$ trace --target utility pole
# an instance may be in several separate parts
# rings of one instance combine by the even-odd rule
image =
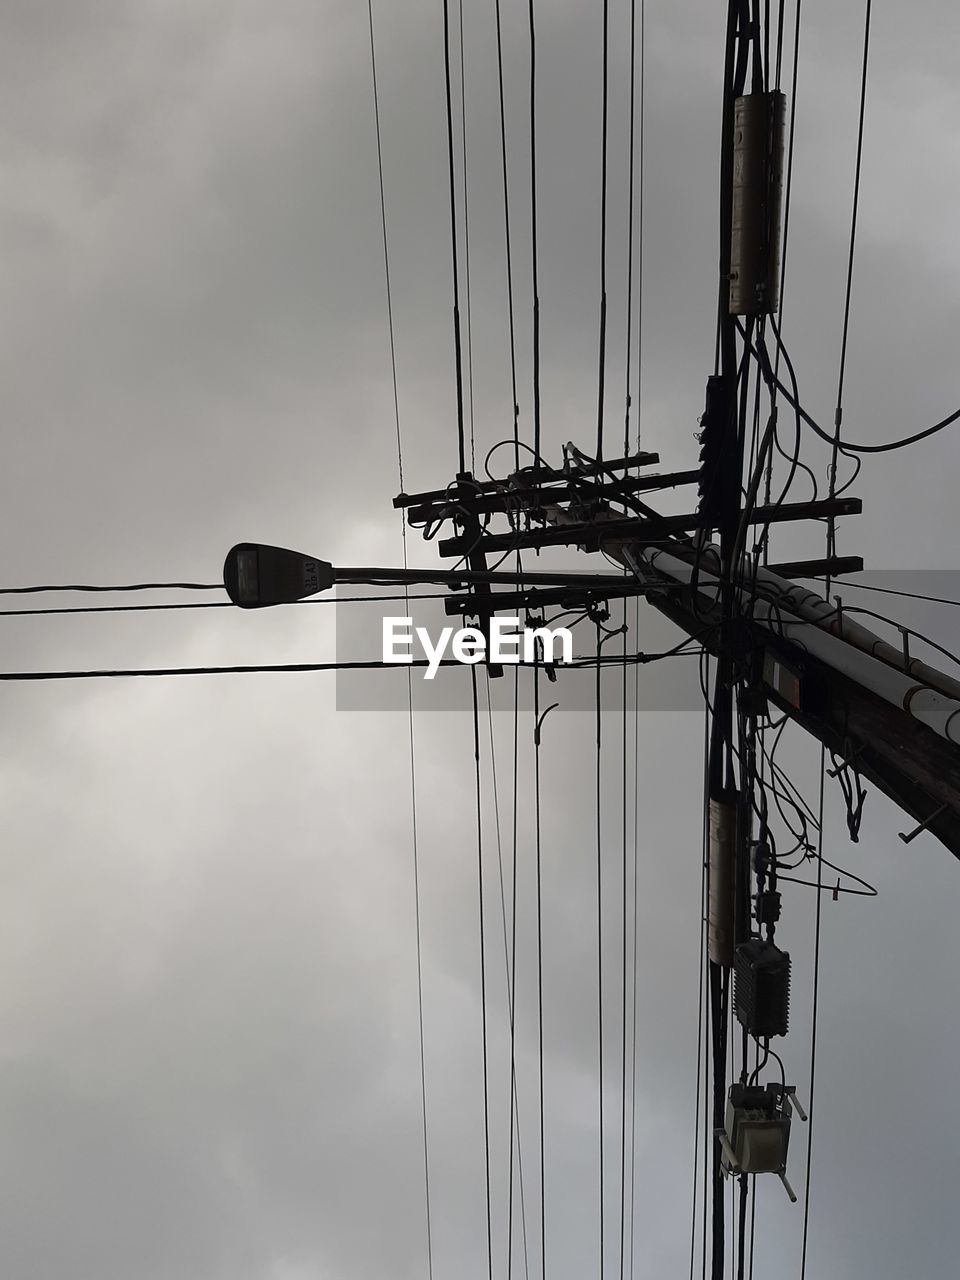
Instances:
[[[771,1038],[787,1034],[790,958],[774,941],[780,909],[776,858],[757,761],[759,734],[776,713],[792,720],[833,754],[842,770],[870,781],[915,821],[904,841],[927,829],[960,859],[960,682],[885,641],[794,580],[862,571],[862,559],[835,555],[832,537],[824,559],[767,564],[770,529],[779,523],[855,516],[862,508],[855,497],[759,504],[759,492],[775,441],[777,392],[801,415],[801,405],[778,381],[766,353],[765,328],[779,306],[779,258],[785,98],[770,88],[763,60],[759,4],[727,0],[719,199],[719,270],[715,362],[706,384],[699,467],[660,474],[648,470],[661,460],[650,452],[598,461],[568,443],[561,467],[548,467],[539,456],[504,480],[482,481],[462,469],[449,486],[395,497],[409,524],[435,535],[447,524],[452,532],[435,540],[441,557],[457,561],[452,570],[343,569],[280,549],[240,543],[227,558],[224,580],[232,600],[247,608],[297,599],[341,582],[442,583],[452,588],[445,611],[471,619],[487,637],[495,613],[525,614],[528,625],[548,603],[593,614],[610,600],[642,596],[714,659],[707,766],[707,941],[712,1079],[711,1277],[724,1280],[725,1178],[739,1180],[741,1242],[749,1177],[777,1173],[793,1201],[786,1162],[792,1115],[806,1116],[785,1079],[762,1085],[746,1072],[748,1041],[768,1056]],[[605,553],[628,573],[490,572],[487,557],[557,546],[576,547],[587,555]],[[744,474],[751,373],[769,393],[772,411]],[[658,493],[695,487],[699,500],[681,515],[663,515],[647,502]],[[737,1081],[726,1079],[731,1010],[741,1026],[743,1068]]]

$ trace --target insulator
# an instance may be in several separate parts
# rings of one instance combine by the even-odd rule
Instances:
[[[729,310],[732,315],[758,315],[775,313],[779,304],[780,232],[783,180],[784,133],[786,98],[781,92],[769,92],[738,97],[735,101]]]
[[[735,859],[737,810],[735,804],[712,798],[709,803],[709,883],[708,906],[708,951],[710,960],[726,968],[733,965],[735,928]]]
[[[698,480],[699,512],[708,527],[715,527],[719,524],[728,494],[731,474],[729,443],[725,438],[726,421],[724,395],[724,383],[722,377],[714,375],[707,379],[704,413],[700,420],[700,471]]]

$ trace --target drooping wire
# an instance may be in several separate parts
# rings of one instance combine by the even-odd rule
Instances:
[[[459,283],[453,121],[450,56],[450,41],[449,0],[443,0],[443,22],[446,110],[452,257],[453,295],[453,310],[457,411],[459,473],[466,472],[462,352],[459,300]]]
[[[779,312],[782,318],[791,205],[797,98],[800,29],[801,25],[801,0],[797,0],[796,4],[790,98],[790,116],[787,158],[780,279]],[[776,81],[778,90],[780,85],[784,5],[780,0]],[[780,354],[780,345],[778,340],[773,373],[773,384],[771,390],[771,411],[775,413]],[[765,501],[769,505],[771,493],[772,475],[772,457],[767,471]],[[799,461],[801,443],[798,419],[797,426],[796,453],[797,465],[804,466]],[[814,477],[814,490],[816,493],[816,481]]]
[[[817,865],[811,1041],[810,1052],[810,1083],[801,1257],[801,1280],[805,1278],[808,1249],[812,1150],[815,1109],[814,1102],[819,999],[820,953],[821,932],[825,785],[826,773],[826,748],[821,744],[819,799],[818,809],[820,826],[817,843]],[[833,497],[836,491],[836,464],[841,445],[842,399],[859,197],[870,31],[871,0],[866,0],[857,150],[843,325],[830,473],[829,496]],[[827,557],[835,555],[835,521],[831,516],[827,524]],[[829,594],[830,578],[828,573],[825,594]]]
[[[834,419],[835,430],[830,467],[830,494],[832,498],[836,488],[836,470],[840,444],[842,417],[842,404],[848,336],[861,174],[870,30],[870,21],[872,0],[866,0],[856,159],[843,318],[837,396]],[[827,557],[834,555],[835,537],[835,521],[831,516],[828,521]]]
[[[412,689],[412,671],[407,669],[407,714],[410,781],[417,973],[418,1026],[423,1157],[428,1280],[433,1278],[433,1236],[432,1232],[428,1124],[426,1089],[422,946],[421,895],[419,856],[415,734]],[[368,0],[368,10],[381,220],[388,327],[395,423],[399,490],[404,492],[404,480],[395,337],[383,166],[380,110],[372,0]],[[401,532],[403,567],[408,568],[406,511],[401,507]],[[409,585],[404,583],[405,612],[409,613],[410,592]]]
[[[470,667],[471,676],[474,746],[476,804],[476,843],[477,849],[481,995],[485,1175],[485,1185],[488,1280],[492,1280],[492,1233],[489,1104],[486,978],[485,949],[483,856],[482,821],[482,801],[480,753],[479,706],[476,665]]]

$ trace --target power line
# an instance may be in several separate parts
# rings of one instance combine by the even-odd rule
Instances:
[[[878,586],[858,582],[844,578],[844,589],[850,587],[860,590],[870,591],[910,599],[956,607],[960,607],[960,600],[934,596]],[[830,580],[822,577],[811,577],[811,581],[821,581],[829,583]]]
[[[515,468],[519,472],[519,410],[517,388],[515,329],[509,195],[505,119],[502,32],[500,0],[495,0],[496,26],[502,170],[507,281],[510,347],[512,405],[515,452]]]
[[[453,308],[458,435],[459,469],[461,473],[466,470],[462,364],[459,300],[459,283],[454,155],[450,60],[449,13],[449,0],[443,0],[443,11],[445,83],[451,230],[453,289]]]
[[[55,585],[38,585],[22,587],[0,587],[0,595],[10,595],[69,592],[108,593],[130,592],[160,590],[191,590],[195,591],[224,590],[223,582],[208,584],[189,582],[158,582],[116,585],[67,584]]]
[[[833,442],[830,471],[830,497],[834,496],[836,489],[836,471],[840,444],[843,407],[842,403],[848,336],[860,187],[870,31],[871,0],[866,2],[856,158],[848,259],[844,304],[837,396],[834,419],[835,432]],[[829,517],[827,524],[827,557],[835,554],[835,518]]]
[[[537,223],[536,104],[536,46],[534,0],[529,0],[528,7],[530,43],[530,140],[531,162],[531,248],[533,304],[533,361],[534,437],[535,475],[541,464],[540,381],[539,306]]]
[[[54,616],[76,614],[122,613],[211,609],[238,609],[231,601],[217,601],[139,605],[121,605],[0,610],[0,617]],[[356,603],[408,602],[412,600],[446,600],[450,598],[449,593],[409,593],[405,590],[403,595],[328,596],[320,598],[284,602],[277,607],[329,605]]]
[[[839,452],[846,454],[876,454],[894,451],[907,447],[931,436],[960,420],[960,408],[931,426],[899,439],[881,444],[872,445],[858,444],[843,440]],[[792,395],[778,378],[774,377],[775,385],[788,401],[797,411],[802,419],[821,439],[832,447],[835,438],[824,430],[800,404],[796,392]],[[796,379],[789,355],[782,341],[772,314],[769,320],[786,363],[795,383]],[[760,358],[756,348],[751,345],[753,354]]]
[[[627,900],[628,816],[628,761],[627,706],[628,673],[625,661],[622,668],[622,933],[622,1046],[621,1071],[620,1198],[620,1279],[624,1280],[625,1275],[626,1183],[627,1040],[627,958],[628,936]],[[628,635],[627,612],[627,600],[623,599],[623,624],[622,655],[626,656]]]
[[[513,815],[513,850],[511,912],[511,940],[508,944],[500,812],[492,702],[489,670],[487,670],[485,687],[497,851],[511,1050],[510,1054],[509,1153],[508,1226],[508,1277],[512,1275],[514,1138],[515,1134],[520,1190],[520,1199],[525,1275],[529,1274],[526,1237],[526,1224],[522,1156],[519,1123],[519,1108],[516,1087],[515,1033],[517,852],[517,830],[516,826],[518,742],[515,734],[513,774],[514,792]],[[518,724],[518,702],[515,702],[515,729]],[[519,678],[519,669],[514,671],[515,685]]]
[[[476,666],[471,671],[476,797],[476,835],[478,879],[481,1002],[482,1032],[485,1183],[488,1277],[492,1280],[492,1238],[488,1067],[486,977],[485,950],[482,818],[479,719],[479,710]]]
[[[608,0],[603,0],[602,99],[601,230],[601,294],[599,340],[598,418],[596,458],[600,461],[603,455],[605,368],[606,318],[607,303],[606,280],[607,196],[608,139]]]
[[[462,162],[464,223],[465,294],[466,304],[468,393],[470,430],[471,473],[476,472],[472,334],[471,283],[470,266],[470,243],[466,119],[466,102],[463,21],[463,0],[459,0],[459,45],[460,61]]]
[[[596,863],[597,885],[598,993],[599,1119],[599,1185],[600,1279],[604,1278],[605,1218],[604,1187],[604,1108],[603,1104],[604,1086],[603,1063],[603,976],[602,887],[602,798],[601,790],[602,742],[602,708],[601,691],[602,665],[600,661],[601,629],[597,623],[596,712]]]
[[[535,831],[536,898],[537,952],[539,1103],[540,1199],[541,1269],[541,1280],[546,1280],[545,1189],[544,1091],[544,1061],[542,903],[541,770],[540,762],[541,732],[544,719],[552,707],[541,713],[539,693],[539,664],[535,662],[533,678],[534,724],[534,809]]]
[[[408,749],[410,772],[412,841],[417,964],[418,1027],[425,1204],[425,1220],[429,1280],[433,1278],[433,1252],[425,1059],[421,910],[415,740],[412,687],[412,671],[407,670]],[[379,189],[389,341],[395,421],[399,491],[404,492],[404,481],[396,354],[381,138],[379,96],[376,61],[372,0],[368,1],[372,81],[375,117]],[[408,568],[406,509],[400,508],[403,567]],[[408,610],[411,597],[408,584],[404,582],[403,599]]]

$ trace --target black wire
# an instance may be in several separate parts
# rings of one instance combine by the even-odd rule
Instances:
[[[863,55],[853,199],[844,303],[840,358],[835,416],[835,452],[832,466],[835,472],[836,460],[836,451],[839,444],[842,415],[842,403],[848,336],[858,212],[861,172],[870,28],[871,0],[866,0]]]
[[[598,420],[596,457],[601,460],[603,454],[605,369],[606,322],[607,299],[606,290],[607,183],[608,119],[608,0],[603,0],[602,104],[601,225],[601,296],[599,330]]]
[[[857,613],[881,621],[893,627],[903,634],[915,637],[955,664],[960,665],[960,656],[933,640],[923,633],[913,628],[898,622],[872,610],[861,607],[844,604],[843,609],[845,613]]]
[[[518,702],[515,701],[514,727],[515,731],[513,773],[514,792],[512,816],[513,847],[510,937],[508,941],[499,798],[490,675],[487,667],[485,684],[497,850],[511,1052],[510,1093],[508,1207],[508,1277],[512,1275],[514,1154],[516,1148],[519,1174],[520,1198],[525,1274],[529,1274],[526,1237],[526,1227],[522,1156],[516,1083],[515,1029],[516,987],[517,809],[518,734]],[[518,686],[519,668],[514,669],[514,685]]]
[[[541,1280],[546,1280],[545,1192],[544,1091],[543,981],[542,912],[541,805],[541,777],[540,758],[542,717],[540,712],[539,689],[539,664],[535,662],[533,675],[534,701],[534,799],[536,886],[537,952],[538,1022],[539,1104],[540,1193],[541,1267]]]
[[[631,0],[630,37],[630,57],[629,158],[628,183],[629,196],[628,205],[628,256],[626,318],[626,368],[625,385],[624,456],[628,456],[630,452],[631,366],[632,348],[634,212],[635,129],[636,45],[636,0]]]
[[[11,595],[67,592],[112,593],[160,590],[190,590],[194,591],[223,590],[223,583],[206,584],[190,582],[159,582],[117,585],[91,585],[87,584],[41,585],[0,588],[0,595]]]
[[[596,855],[597,881],[598,1029],[599,1087],[599,1276],[604,1276],[605,1217],[604,1180],[604,1131],[603,1012],[603,987],[602,874],[602,796],[601,792],[602,772],[602,710],[601,689],[602,667],[600,652],[603,641],[599,625],[597,625],[596,712]]]
[[[844,578],[844,588],[851,587],[862,590],[892,595],[900,597],[956,607],[960,607],[960,600],[931,596],[919,593],[914,593],[857,582]],[[828,582],[830,580],[823,577],[812,576],[807,580]]]
[[[428,1278],[433,1278],[432,1228],[425,1056],[420,875],[417,812],[416,760],[412,684],[412,671],[407,670],[408,745],[410,768],[412,841],[417,959],[418,1028],[419,1045],[426,1230],[427,1244]],[[395,419],[398,472],[400,491],[405,489],[403,467],[396,354],[382,152],[379,98],[372,1],[368,0],[368,11],[379,186],[388,326]],[[408,568],[406,511],[401,508],[401,531],[403,567]],[[403,599],[408,610],[411,597],[408,584],[404,584]]]
[[[639,671],[634,673],[634,692],[633,713],[634,721],[633,744],[633,770],[634,774],[633,803],[633,918],[631,971],[632,979],[632,1039],[631,1062],[631,1143],[630,1166],[630,1276],[633,1280],[634,1269],[635,1182],[636,1130],[636,1078],[638,1010],[637,954],[638,940],[639,888],[638,868],[639,864]],[[640,614],[640,600],[636,598],[634,612],[634,634],[639,636]],[[641,2],[641,15],[644,10]]]
[[[476,803],[476,836],[478,876],[480,962],[482,1034],[485,1178],[488,1280],[492,1280],[492,1228],[490,1162],[488,1063],[485,952],[482,817],[479,717],[476,667],[472,666],[471,671]]]
[[[506,136],[505,127],[505,108],[501,14],[500,0],[495,1],[501,147],[507,282],[511,370],[512,403],[515,455],[515,469],[519,472],[519,409],[517,385],[515,326],[508,176]]]
[[[871,0],[866,0],[861,87],[859,109],[858,132],[847,273],[846,278],[838,385],[834,422],[835,429],[830,466],[830,497],[834,496],[836,488],[836,471],[840,445],[843,408],[842,403],[849,323],[860,186],[870,30]],[[827,557],[835,555],[835,517],[829,516],[827,524]]]
[[[893,451],[906,447],[935,434],[956,422],[960,417],[960,408],[940,421],[907,437],[879,445],[854,444],[844,439],[840,447],[840,452],[847,454],[875,454]],[[798,411],[803,421],[823,440],[832,447],[835,439],[822,428],[787,390],[779,379],[775,378],[776,385],[786,398]],[[782,342],[773,317],[769,316],[769,320],[777,338],[778,345],[795,381],[797,376],[793,372],[789,356]]]
[[[700,665],[701,685],[704,692],[703,798],[700,916],[698,975],[697,1067],[695,1093],[695,1121],[689,1280],[693,1280],[696,1235],[698,1170],[700,1137],[700,1103],[701,1077],[705,1076],[703,1055],[704,1045],[703,1037],[706,972],[704,962],[707,909],[707,882],[709,819],[709,778],[710,702],[706,692],[709,675],[704,675],[703,664],[709,665],[709,658],[705,650]],[[706,1253],[706,1186],[704,1186],[704,1272]],[[707,1153],[704,1154],[704,1177],[706,1177]],[[705,1115],[704,1124],[706,1129],[707,1124]]]
[[[466,472],[461,337],[459,302],[459,283],[454,153],[450,58],[449,13],[449,0],[443,0],[444,52],[446,109],[451,229],[453,287],[453,309],[458,431],[459,473]]]
[[[238,609],[231,601],[204,602],[138,605],[119,606],[53,607],[49,608],[0,610],[0,617],[36,616],[167,611],[211,609]],[[330,605],[365,602],[385,602],[417,600],[446,600],[451,598],[450,593],[405,593],[401,595],[337,596],[283,602],[277,607]]]
[[[637,238],[638,242],[637,319],[637,449],[640,452],[641,432],[643,329],[643,284],[644,240],[643,236],[644,218],[645,88],[645,0],[640,0],[640,62],[641,68],[639,121],[640,149]]]
[[[431,663],[426,659],[414,659],[408,663],[397,663],[380,660],[356,660],[310,663],[256,664],[186,667],[0,672],[0,682],[37,682],[57,680],[123,678],[265,673],[301,673],[331,671],[427,668]],[[683,650],[683,646],[696,638],[688,637],[679,645],[661,652],[631,654],[625,659],[627,663],[640,665],[675,656],[694,656],[699,650]],[[615,665],[625,660],[616,654],[613,658],[575,655],[572,662],[552,665],[570,669],[593,668],[597,665]],[[462,667],[464,663],[452,658],[439,660],[435,665],[439,667]],[[530,667],[538,664],[520,661],[517,665]]]
[[[622,655],[624,662],[622,669],[622,913],[622,1001],[621,1120],[620,1151],[621,1157],[620,1180],[620,1280],[625,1278],[626,1180],[627,1042],[627,959],[628,937],[627,898],[628,806],[627,694],[628,676],[626,661],[629,626],[627,620],[627,599],[623,598],[623,626]]]
[[[539,463],[541,436],[540,409],[540,368],[539,313],[537,218],[536,110],[536,50],[534,0],[528,2],[530,44],[530,140],[531,162],[531,243],[533,310],[533,343],[534,457]]]
[[[465,80],[463,27],[463,0],[459,0],[459,37],[461,96],[461,119],[464,228],[465,296],[466,302],[468,393],[470,422],[471,473],[476,472],[472,337],[472,325],[469,214],[466,121]]]

